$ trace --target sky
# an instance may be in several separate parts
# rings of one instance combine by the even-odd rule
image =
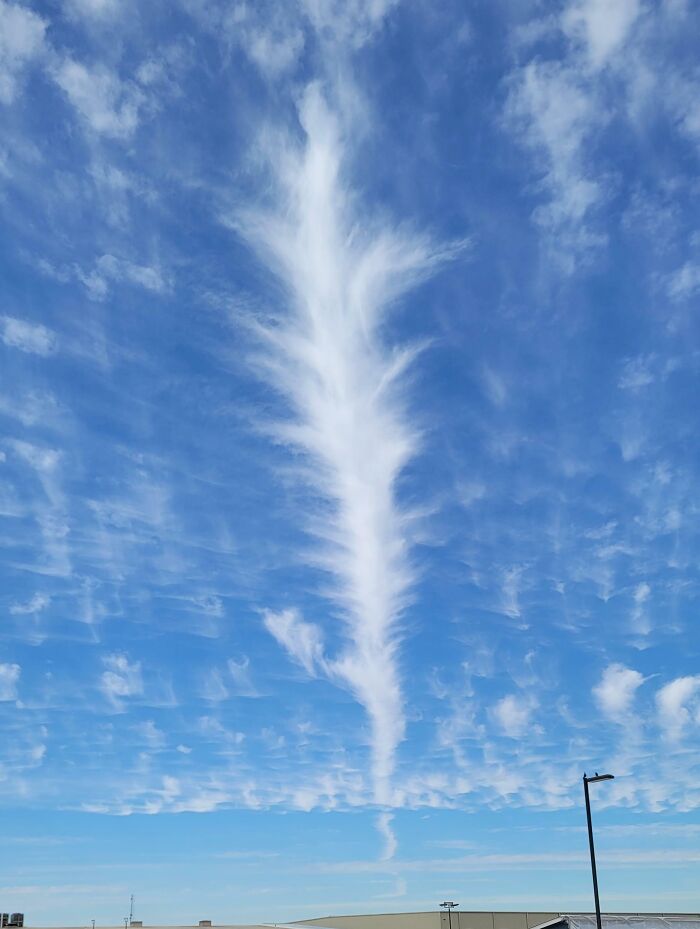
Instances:
[[[581,780],[584,771],[611,771],[616,780],[592,787],[603,908],[626,910],[700,911],[700,714],[698,390],[700,386],[700,85],[697,7],[689,0],[151,0],[0,0],[0,728],[0,910],[25,912],[29,925],[119,925],[135,895],[134,917],[149,922],[285,920],[335,913],[433,909],[445,898],[471,909],[585,910],[592,907]]]

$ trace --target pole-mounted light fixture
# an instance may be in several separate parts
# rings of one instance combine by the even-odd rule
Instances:
[[[583,780],[586,810],[591,864],[595,906],[597,929],[602,929],[602,924],[599,897],[594,845],[589,792],[589,784],[615,779],[613,774],[599,774],[595,772],[594,776],[589,777],[584,772]]]
[[[438,906],[447,909],[448,915],[448,925],[449,929],[452,929],[451,924],[451,909],[456,907],[460,904],[450,901],[445,901]]]

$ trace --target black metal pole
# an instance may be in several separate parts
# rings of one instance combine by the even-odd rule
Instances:
[[[602,922],[601,917],[598,886],[596,865],[593,834],[588,781],[587,777],[584,773],[583,780],[587,820],[589,843],[592,875],[594,895],[597,929],[602,929]]]
[[[452,908],[448,907],[448,919],[449,929],[452,929],[451,924],[451,909]]]

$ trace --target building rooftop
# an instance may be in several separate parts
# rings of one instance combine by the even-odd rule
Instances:
[[[506,929],[597,929],[594,913],[561,913],[541,911],[470,911],[452,910],[451,916],[436,910],[431,911],[327,916],[289,922],[266,923],[260,924],[220,923],[201,919],[198,924],[176,925],[151,924],[138,920],[131,921],[131,929],[305,929],[418,929]],[[700,913],[636,912],[604,913],[602,917],[603,929],[700,929]],[[124,929],[123,923],[112,926],[96,925],[95,929]],[[81,926],[65,927],[60,929],[91,929],[91,921]],[[24,929],[45,929],[27,922]]]

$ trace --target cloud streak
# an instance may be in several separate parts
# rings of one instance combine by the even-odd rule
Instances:
[[[276,438],[303,453],[309,467],[308,478],[323,502],[318,520],[309,529],[321,543],[316,552],[319,565],[337,580],[329,597],[343,617],[346,646],[334,660],[323,657],[321,632],[291,613],[266,618],[266,626],[305,670],[323,672],[352,691],[369,716],[375,799],[380,803],[389,800],[395,752],[405,733],[405,719],[397,654],[400,617],[415,575],[408,558],[405,528],[408,516],[397,500],[397,480],[417,449],[418,435],[408,421],[400,379],[417,351],[411,347],[389,349],[382,343],[382,326],[394,301],[437,266],[443,256],[435,252],[425,238],[358,219],[344,171],[349,145],[318,84],[308,87],[298,111],[306,139],[299,148],[288,142],[284,156],[270,156],[278,200],[271,211],[251,209],[241,217],[242,232],[285,286],[289,313],[261,331],[266,348],[260,362],[262,373],[287,401],[292,417],[276,428]]]

